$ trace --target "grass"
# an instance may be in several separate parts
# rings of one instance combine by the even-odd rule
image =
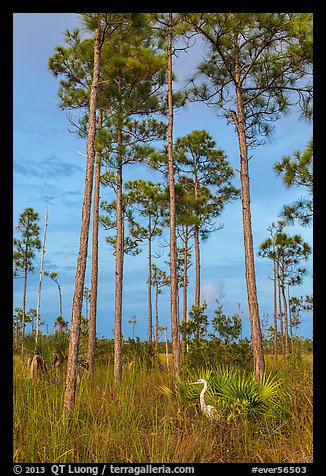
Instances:
[[[274,367],[287,386],[291,396],[291,417],[270,429],[247,419],[216,422],[209,421],[200,413],[199,401],[180,404],[178,399],[164,395],[160,390],[160,386],[173,386],[173,381],[167,369],[136,366],[129,370],[124,370],[122,382],[116,390],[113,386],[113,373],[112,364],[98,364],[92,378],[82,376],[77,390],[74,412],[71,420],[69,432],[64,438],[60,423],[64,391],[64,375],[46,376],[36,382],[31,382],[26,368],[22,366],[19,359],[15,357],[14,367],[14,461],[35,463],[104,462],[132,463],[149,462],[157,463],[230,462],[289,462],[303,463],[312,461],[312,364],[307,360],[276,365],[267,360],[269,368]]]

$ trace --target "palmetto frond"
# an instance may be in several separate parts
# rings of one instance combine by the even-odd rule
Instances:
[[[265,373],[261,381],[258,384],[253,374],[248,374],[236,368],[222,366],[214,370],[203,370],[195,372],[188,376],[189,382],[194,378],[200,377],[205,379],[208,383],[206,397],[207,403],[214,405],[227,419],[240,417],[266,421],[278,421],[283,420],[289,415],[291,402],[289,394],[285,388],[282,381],[275,373],[271,372]],[[188,402],[197,401],[200,391],[196,386],[189,386],[187,392],[188,398]]]

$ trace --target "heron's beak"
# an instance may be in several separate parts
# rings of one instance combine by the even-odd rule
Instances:
[[[196,382],[189,383],[189,385],[192,385],[200,383],[196,381]]]

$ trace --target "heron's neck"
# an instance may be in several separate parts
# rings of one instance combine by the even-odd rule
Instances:
[[[205,400],[204,399],[204,395],[207,389],[207,384],[205,381],[204,386],[200,394],[200,400],[201,408],[205,408],[206,406]]]

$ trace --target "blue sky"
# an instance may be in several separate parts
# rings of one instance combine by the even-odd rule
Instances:
[[[71,128],[65,111],[58,110],[58,81],[47,68],[47,63],[56,46],[64,43],[64,31],[81,26],[78,14],[56,13],[17,13],[13,15],[14,105],[14,227],[25,208],[32,207],[39,213],[42,238],[46,206],[49,214],[44,269],[57,272],[63,299],[63,316],[70,323],[76,264],[78,251],[85,168],[85,143],[67,130]],[[227,314],[236,314],[240,303],[243,320],[243,335],[250,335],[245,280],[241,201],[227,205],[219,221],[224,225],[222,229],[213,233],[201,246],[201,298],[208,303],[207,312],[211,318],[218,298]],[[291,203],[302,196],[303,191],[295,188],[287,189],[273,171],[273,164],[285,155],[292,155],[295,150],[304,150],[312,134],[312,125],[303,120],[294,111],[277,122],[271,142],[254,150],[250,166],[252,214],[255,254],[262,241],[268,237],[267,227],[276,220],[283,205]],[[196,103],[188,105],[176,113],[174,121],[174,138],[188,134],[196,129],[206,129],[225,152],[232,168],[239,168],[239,154],[237,137],[232,126],[205,105]],[[143,339],[147,334],[147,285],[146,247],[137,257],[126,257],[124,280],[123,331],[125,337],[131,336],[132,330],[128,320],[133,314],[138,318],[134,333]],[[111,248],[105,242],[106,232],[100,228],[99,264],[98,333],[112,338],[114,323],[114,259]],[[256,274],[260,315],[268,314],[272,324],[273,289],[271,265],[268,260],[256,257]],[[57,287],[49,278],[44,278],[42,288],[41,315],[50,333],[59,311]],[[199,44],[195,48],[179,55],[174,62],[177,79],[176,87],[182,86],[182,81],[191,74],[203,55]],[[36,308],[40,257],[40,253],[35,260],[35,273],[28,276],[27,309]],[[162,179],[141,165],[126,169],[125,180],[140,178],[154,181]],[[165,287],[159,299],[160,325],[169,327],[169,291]],[[293,289],[292,294],[298,296],[312,293],[312,257],[306,264],[307,272],[302,285]],[[289,225],[287,234],[300,234],[312,246],[312,229]],[[299,333],[312,338],[312,314],[307,312],[303,317]],[[21,307],[22,279],[14,279],[14,307]],[[194,297],[194,266],[189,270],[189,305]],[[164,262],[168,258],[166,250],[164,255],[155,261],[157,265],[167,270]],[[101,198],[110,201],[113,197],[107,189],[101,189]],[[89,254],[85,285],[90,288],[90,258]],[[234,185],[240,188],[239,174],[235,172]],[[160,242],[168,238],[168,229]]]

